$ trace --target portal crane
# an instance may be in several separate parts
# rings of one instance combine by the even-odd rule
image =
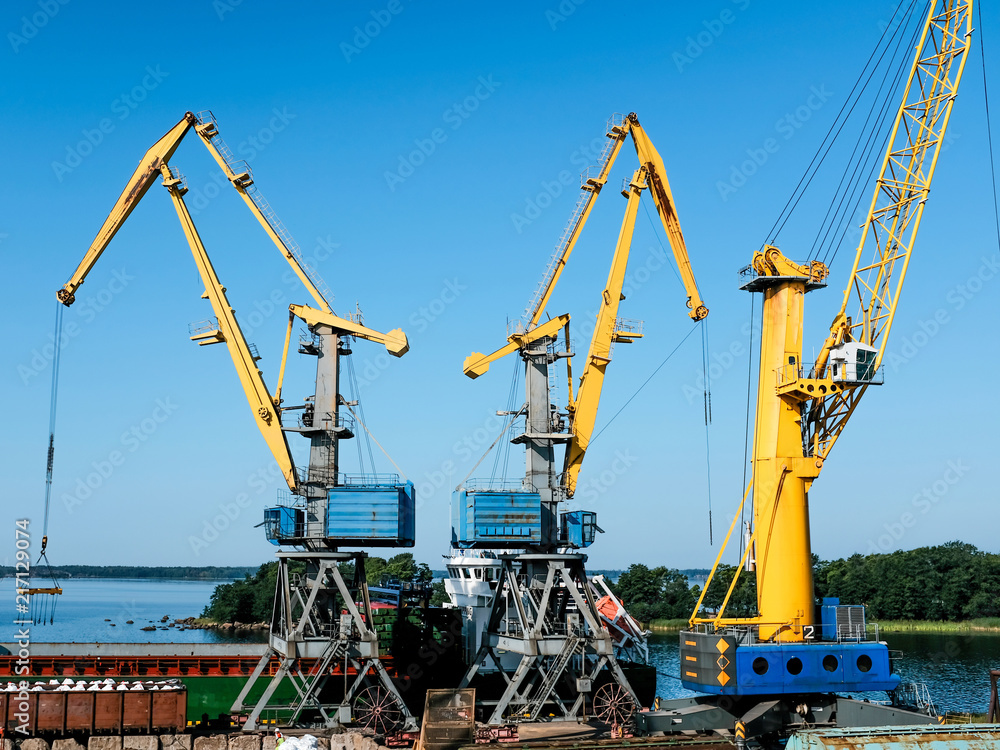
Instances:
[[[295,500],[266,510],[264,523],[269,541],[281,546],[275,606],[269,648],[234,705],[234,713],[251,709],[244,728],[253,731],[264,708],[277,712],[294,723],[308,711],[330,727],[355,721],[382,731],[416,723],[381,662],[365,574],[364,553],[339,548],[381,546],[408,547],[414,544],[414,486],[394,475],[351,477],[340,472],[338,442],[353,436],[353,420],[340,414],[341,405],[351,406],[340,394],[340,357],[350,355],[349,341],[355,337],[383,344],[391,355],[400,357],[409,349],[406,335],[398,328],[385,334],[364,326],[359,314],[345,319],[332,312],[329,289],[305,262],[293,238],[256,187],[248,164],[234,159],[211,112],[188,114],[147,151],[72,277],[57,294],[67,307],[103,252],[154,181],[160,177],[172,199],[215,317],[193,328],[191,339],[200,345],[226,343],[257,424]],[[181,140],[193,128],[307,290],[317,307],[291,304],[277,387],[272,396],[257,366],[258,354],[247,342],[186,205],[184,179],[169,163]],[[294,320],[304,321],[310,334],[298,350],[317,357],[315,393],[302,407],[283,407],[281,392]],[[309,466],[305,473],[297,470],[285,436],[290,430],[310,438]],[[279,668],[253,705],[243,705],[273,655],[279,657]],[[298,698],[291,705],[273,705],[271,699],[280,682],[288,678],[295,686]],[[325,686],[339,668],[341,677],[330,684],[344,685],[338,701]],[[299,658],[313,658],[320,667],[303,673]],[[303,410],[297,425],[281,417],[290,409]],[[304,575],[290,572],[289,561],[305,563]],[[353,563],[353,578],[345,580],[339,565]],[[348,663],[353,671],[351,684],[347,685]]]
[[[586,556],[578,551],[592,544],[597,528],[596,513],[580,510],[558,513],[559,503],[572,498],[593,432],[605,376],[615,343],[629,343],[642,337],[641,324],[618,317],[637,212],[643,191],[649,189],[684,283],[689,318],[700,322],[708,313],[697,288],[663,162],[634,114],[610,120],[606,134],[609,139],[595,174],[583,175],[581,196],[542,281],[526,311],[522,327],[509,335],[506,345],[489,355],[474,353],[464,361],[464,373],[472,379],[486,373],[492,363],[516,351],[526,363],[526,402],[514,417],[524,415],[524,432],[512,440],[526,445],[526,472],[519,490],[459,487],[453,498],[453,548],[511,549],[503,559],[501,577],[487,622],[471,621],[477,653],[462,685],[469,685],[484,664],[513,672],[501,697],[492,703],[491,722],[535,720],[548,704],[564,719],[584,715],[591,692],[594,712],[610,722],[622,722],[641,704],[616,658],[609,632],[603,627],[585,571]],[[549,300],[624,143],[630,134],[641,164],[621,190],[627,203],[579,386],[574,395],[568,313],[542,321]],[[568,407],[564,416],[550,403],[549,366],[559,359],[567,360]],[[566,444],[562,472],[555,471],[555,444]],[[562,335],[566,351],[554,351]],[[565,684],[576,684],[576,692],[565,690]]]
[[[840,309],[814,363],[803,362],[804,295],[825,286],[829,271],[822,262],[796,263],[771,244],[754,254],[751,265],[744,269],[742,289],[763,294],[762,325],[751,486],[754,524],[737,572],[750,561],[756,565],[757,617],[727,617],[725,611],[738,581],[735,575],[717,614],[701,614],[701,605],[725,549],[723,545],[687,630],[680,633],[681,682],[687,689],[727,697],[727,710],[745,726],[746,736],[797,722],[865,725],[930,721],[894,707],[858,706],[833,694],[851,691],[894,691],[899,684],[886,643],[868,637],[863,606],[841,606],[835,598],[816,605],[813,582],[807,494],[867,388],[882,383],[881,363],[971,42],[972,0],[932,0],[891,133]],[[689,711],[682,721],[669,711],[648,718],[647,730],[672,723],[676,729],[694,728],[698,713]],[[742,502],[727,536],[727,544],[742,511]],[[708,700],[703,706],[716,709],[722,704]]]

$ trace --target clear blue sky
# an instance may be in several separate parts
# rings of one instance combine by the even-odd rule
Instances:
[[[2,436],[4,519],[29,516],[36,538],[41,534],[50,369],[44,357],[55,313],[54,293],[70,276],[144,150],[189,110],[212,109],[229,144],[251,162],[258,185],[331,287],[340,313],[360,302],[368,326],[408,331],[412,351],[391,363],[377,346],[361,341],[353,348],[369,425],[420,491],[416,556],[437,567],[449,541],[449,495],[497,433],[495,410],[505,408],[512,361],[474,382],[460,374],[465,355],[501,346],[507,319],[520,317],[577,198],[577,185],[559,183],[591,160],[610,113],[635,111],[666,161],[697,279],[709,308],[713,379],[712,478],[716,544],[741,494],[746,405],[748,296],[737,290],[736,271],[750,261],[843,102],[896,3],[729,1],[690,3],[517,2],[498,4],[391,2],[322,4],[224,0],[157,4],[11,0],[0,14],[4,151],[0,243],[4,265],[1,383],[8,403]],[[188,323],[211,315],[170,201],[155,185],[97,265],[66,318],[77,331],[64,349],[50,549],[54,563],[258,564],[274,552],[255,525],[280,486],[223,347],[200,348],[188,341]],[[814,549],[822,557],[931,544],[960,539],[997,552],[996,435],[1000,407],[992,389],[1000,359],[995,241],[979,49],[968,67],[895,326],[884,387],[870,391],[811,493]],[[707,566],[716,552],[708,543],[700,337],[696,333],[596,441],[580,479],[606,533],[591,550],[592,567],[621,567],[635,561],[679,567]],[[188,177],[197,223],[270,384],[275,383],[288,303],[308,301],[233,190],[217,190],[214,164],[193,135],[172,161]],[[690,329],[678,280],[659,260],[656,235],[640,211],[624,316],[645,320],[645,340],[616,350],[597,424],[602,427]],[[613,189],[606,190],[549,310],[574,314],[578,333],[596,308],[624,203]],[[831,287],[808,298],[807,352],[820,345],[848,272],[849,251],[832,268]],[[771,138],[780,146],[735,192],[719,187]],[[125,459],[72,509],[65,500],[114,450]],[[984,17],[992,83],[1000,82],[1000,17],[989,7]],[[288,400],[308,395],[313,360],[292,355]],[[818,213],[780,243],[790,257],[802,257]],[[205,530],[227,507],[237,517],[215,538]],[[613,174],[614,185],[636,166],[629,148]],[[779,121],[802,112],[787,139]],[[913,501],[927,488],[935,498],[924,510]]]

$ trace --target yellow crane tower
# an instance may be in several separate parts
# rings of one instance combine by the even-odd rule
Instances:
[[[826,285],[829,269],[821,261],[793,262],[773,245],[764,246],[743,271],[742,289],[762,294],[763,303],[756,413],[753,438],[752,480],[742,501],[753,491],[753,527],[737,571],[717,612],[700,611],[725,549],[724,543],[687,629],[680,634],[680,680],[687,689],[724,697],[726,702],[706,700],[701,706],[726,709],[746,737],[802,723],[856,725],[930,722],[934,719],[900,710],[896,690],[900,683],[886,643],[869,636],[863,608],[825,599],[818,607],[813,586],[808,493],[867,388],[882,383],[881,365],[971,42],[972,0],[932,0],[923,23],[901,103],[898,107],[842,301],[814,363],[803,360],[804,301],[807,294]],[[741,569],[750,559],[756,564],[757,616],[729,617],[726,611]],[[891,708],[848,701],[835,694],[856,691],[889,691],[894,701]],[[647,730],[671,723],[677,706],[671,706],[646,721]],[[694,729],[698,711],[673,724]],[[727,544],[743,510],[740,504],[726,538]]]

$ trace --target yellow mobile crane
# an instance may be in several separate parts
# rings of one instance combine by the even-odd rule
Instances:
[[[251,709],[243,728],[253,730],[265,708],[291,721],[319,721],[328,727],[357,722],[382,733],[399,725],[416,727],[413,717],[380,660],[362,552],[337,551],[342,547],[413,546],[415,498],[412,483],[391,475],[352,477],[340,473],[338,441],[353,437],[353,420],[340,414],[340,406],[352,407],[339,393],[340,357],[350,354],[349,339],[358,338],[380,343],[396,358],[408,351],[407,336],[398,328],[385,334],[364,326],[359,317],[339,318],[330,307],[331,292],[303,259],[297,244],[256,187],[248,164],[234,159],[211,113],[189,113],[147,151],[72,277],[57,294],[60,301],[69,307],[93,266],[154,181],[159,177],[171,196],[205,289],[202,297],[209,300],[216,317],[193,329],[191,339],[200,345],[226,343],[258,427],[277,462],[295,501],[264,510],[267,536],[272,543],[291,548],[278,551],[279,570],[269,647],[233,707],[234,714]],[[291,304],[277,386],[272,396],[257,365],[259,356],[247,342],[186,205],[184,179],[169,163],[181,140],[193,128],[311,296],[316,306]],[[312,337],[300,343],[300,352],[317,356],[316,391],[302,407],[283,407],[281,393],[294,320],[304,320]],[[297,470],[284,433],[296,431],[311,439],[308,470]],[[254,704],[245,704],[255,683],[275,655],[280,666]],[[281,680],[292,681],[297,697],[291,705],[273,705],[272,698]],[[288,409],[304,410],[296,426],[281,419]],[[305,562],[306,573],[297,575],[289,572],[289,560]],[[345,580],[338,566],[353,563],[353,581]],[[315,659],[320,668],[303,671],[299,658]],[[323,690],[329,680],[344,690]],[[354,671],[351,684],[344,683],[349,668]]]
[[[700,322],[708,313],[696,286],[664,164],[634,114],[612,117],[606,133],[609,139],[594,175],[584,174],[580,199],[538,289],[524,314],[524,328],[509,335],[506,345],[490,355],[474,353],[465,360],[463,370],[472,379],[484,374],[493,362],[517,350],[525,363],[526,403],[512,417],[525,416],[525,430],[511,442],[526,445],[526,472],[519,490],[459,486],[453,496],[453,549],[504,549],[518,552],[504,557],[489,615],[466,623],[473,660],[461,686],[465,687],[488,668],[512,672],[499,699],[481,696],[480,704],[493,706],[489,723],[536,720],[546,706],[560,718],[574,719],[591,711],[610,723],[620,723],[654,696],[638,697],[616,656],[611,636],[603,625],[585,569],[586,556],[578,551],[592,544],[597,527],[595,512],[583,511],[558,512],[559,503],[572,498],[593,431],[606,371],[615,343],[628,343],[642,337],[641,326],[618,317],[635,222],[643,190],[649,189],[675,258],[686,292],[690,319]],[[552,294],[623,145],[630,134],[641,164],[621,190],[627,203],[582,376],[575,394],[570,359],[569,314],[542,320]],[[566,420],[551,404],[548,367],[560,358],[566,358],[568,389]],[[563,470],[556,476],[555,444],[566,443]],[[554,352],[562,333],[567,351]],[[568,606],[578,614],[565,615]]]
[[[888,143],[842,301],[814,363],[803,362],[804,295],[826,285],[828,267],[818,260],[795,263],[773,245],[766,245],[743,271],[743,289],[763,295],[762,326],[751,482],[726,537],[728,542],[752,487],[753,527],[739,566],[717,613],[702,613],[701,606],[726,547],[721,550],[686,631],[680,634],[681,682],[687,689],[726,697],[725,701],[702,701],[703,709],[726,709],[746,737],[794,724],[834,722],[844,726],[927,722],[933,719],[899,710],[895,691],[901,678],[894,673],[887,644],[869,636],[862,606],[842,606],[834,599],[815,604],[807,494],[867,388],[882,383],[881,364],[971,42],[972,0],[931,0]],[[757,617],[730,617],[725,614],[740,570],[749,560],[756,566]],[[649,717],[645,727],[696,728],[701,718],[695,710],[677,722],[675,707]],[[893,708],[838,699],[835,693],[885,690],[893,696]]]

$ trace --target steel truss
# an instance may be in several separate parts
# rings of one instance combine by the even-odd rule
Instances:
[[[506,689],[494,707],[488,723],[494,725],[538,720],[544,706],[554,708],[558,719],[574,720],[588,714],[587,695],[594,692],[589,710],[610,723],[620,724],[631,716],[639,702],[615,656],[613,639],[602,624],[584,566],[586,554],[552,553],[502,556],[501,579],[495,593],[486,635],[474,662],[461,683],[461,687],[468,687],[482,664],[490,658],[505,677]],[[521,660],[512,677],[504,672],[497,651],[521,654]],[[593,692],[600,673],[606,666],[610,681]]]
[[[416,722],[379,658],[378,637],[374,629],[363,552],[278,552],[278,576],[268,650],[263,656],[235,702],[232,711],[241,712],[249,708],[248,697],[274,655],[281,659],[279,667],[254,705],[244,727],[245,732],[256,730],[263,711],[280,712],[289,724],[298,724],[303,712],[317,713],[323,727],[339,727],[350,724],[361,725],[382,734],[395,730],[410,731],[416,729]],[[287,678],[295,689],[298,696],[290,705],[274,705],[271,700],[280,683]],[[334,676],[345,681],[341,702],[330,702],[323,690]],[[345,581],[340,565],[353,561],[354,575],[350,585]],[[303,561],[307,572],[301,575],[289,572],[290,561]],[[303,658],[316,660],[308,670],[303,670],[300,662]],[[350,667],[356,672],[348,681]]]

